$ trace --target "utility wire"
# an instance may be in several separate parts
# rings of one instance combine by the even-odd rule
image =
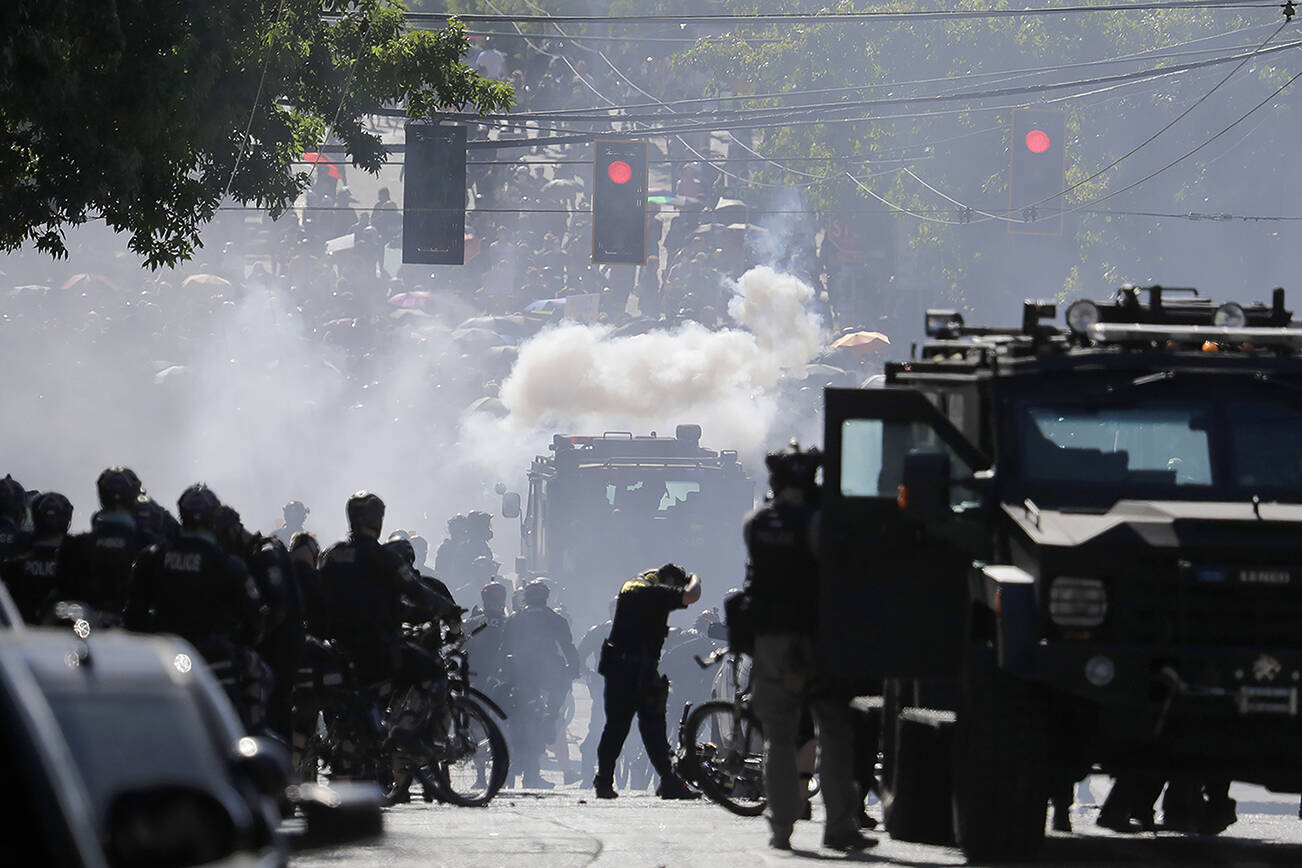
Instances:
[[[448,21],[454,19],[467,23],[643,25],[648,24],[802,24],[892,22],[924,20],[941,20],[992,19],[1077,14],[1158,11],[1162,12],[1195,9],[1279,8],[1280,4],[1269,2],[1230,2],[1225,0],[1181,0],[1181,2],[1153,2],[973,10],[947,9],[899,11],[864,11],[844,13],[751,13],[704,15],[633,15],[611,16],[495,14],[439,12],[405,12],[406,21]]]
[[[1128,185],[1063,212],[1069,214],[1086,209],[1115,197],[1148,181],[1194,155],[1232,130],[1261,108],[1271,102],[1301,76],[1302,72],[1297,72],[1272,93],[1240,117],[1192,149],[1158,169]]]
[[[1106,173],[1150,144],[1186,117],[1221,88],[1225,84],[1251,60],[1259,55],[1266,47],[1290,22],[1285,21],[1261,43],[1257,50],[1246,56],[1208,91],[1196,100],[1178,115],[1147,138],[1127,152],[1083,179],[1071,185],[1057,195],[1047,197],[1024,207],[1034,208],[1070,193]]]
[[[627,112],[664,106],[676,109],[682,106],[741,101],[762,100],[859,92],[931,84],[938,84],[986,78],[1010,80],[1022,75],[1038,75],[1050,72],[1134,62],[1211,54],[1225,51],[1225,47],[1207,48],[1185,51],[1164,51],[1165,48],[1175,48],[1264,28],[1270,25],[1256,25],[1145,51],[1090,61],[982,72],[978,71],[961,75],[871,84],[750,94],[727,95],[609,106],[596,106],[577,109],[555,109],[492,115],[475,115],[475,117],[505,117],[528,120],[547,120],[571,117],[584,120],[597,120],[589,115],[605,115],[611,112]]]
[[[701,121],[686,117],[684,125],[670,125],[625,131],[626,135],[636,138],[660,137],[668,135],[724,130],[753,129],[826,123],[856,123],[877,119],[873,116],[837,117],[842,112],[877,107],[977,100],[1000,97],[1025,96],[1110,83],[1151,79],[1285,51],[1302,46],[1302,39],[1253,51],[1153,69],[1141,70],[1069,81],[961,91],[945,94],[891,97],[805,107],[785,107],[781,109],[755,111],[756,116],[737,120]],[[472,142],[467,146],[473,148],[527,146],[589,140],[593,134],[588,133],[566,140],[527,139],[523,140],[505,139]],[[545,127],[530,123],[514,124],[504,119],[478,120],[473,114],[444,115],[445,118],[490,126],[517,126],[527,129],[539,129],[562,134],[575,132],[562,127]],[[399,112],[382,110],[375,114],[384,115]],[[817,111],[826,113],[808,117]]]

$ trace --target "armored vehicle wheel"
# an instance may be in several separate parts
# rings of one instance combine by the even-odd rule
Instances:
[[[953,818],[958,841],[970,861],[1014,861],[1032,857],[1044,840],[1047,799],[1044,771],[1048,756],[1047,719],[1030,686],[995,666],[991,649],[974,645],[964,665],[954,748]]]
[[[946,713],[914,708],[901,708],[901,682],[891,681],[886,684],[883,711],[883,761],[882,792],[883,812],[886,828],[891,837],[898,840],[938,844],[952,844],[954,839],[950,806],[950,759],[953,726]]]

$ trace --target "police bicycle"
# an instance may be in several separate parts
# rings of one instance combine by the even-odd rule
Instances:
[[[433,695],[426,684],[412,686],[395,696],[390,683],[359,684],[350,660],[329,643],[312,642],[314,665],[305,668],[296,690],[295,758],[301,776],[310,783],[324,767],[332,776],[377,779],[391,804],[405,799],[406,782],[419,781],[425,802],[437,800],[463,806],[486,806],[504,784],[509,763],[506,742],[492,715],[506,716],[493,701],[468,685],[468,657],[464,646],[469,634],[451,638],[441,653],[447,669],[446,688]],[[393,732],[405,714],[425,722],[418,736],[419,749],[396,747]],[[403,632],[408,641],[426,648],[444,642],[437,624],[408,625]]]
[[[486,628],[483,624],[473,631],[442,638],[437,624],[426,624],[412,630],[412,640],[424,647],[443,642],[441,653],[447,665],[448,690],[445,703],[430,715],[427,740],[435,750],[429,762],[413,768],[413,775],[428,789],[432,785],[441,800],[457,805],[474,807],[487,805],[505,783],[509,768],[509,755],[506,739],[494,716],[506,721],[507,716],[494,700],[470,685],[469,656],[465,646],[469,638]]]
[[[696,786],[709,798],[733,813],[743,816],[760,816],[767,806],[763,781],[764,743],[761,725],[750,706],[750,672],[741,655],[720,647],[705,658],[695,657],[701,668],[713,667],[726,658],[730,698],[713,700],[694,706],[686,703],[680,720],[677,768],[679,775]]]

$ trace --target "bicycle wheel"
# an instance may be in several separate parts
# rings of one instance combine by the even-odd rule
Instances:
[[[687,740],[683,748],[685,765],[704,794],[730,811],[741,816],[757,816],[763,813],[767,805],[763,779],[763,737],[759,721],[749,708],[743,707],[739,718],[736,707],[731,702],[714,701],[701,704],[690,713],[685,726]]]
[[[482,806],[488,804],[505,782],[509,764],[507,744],[501,731],[486,709],[472,699],[459,696],[451,700],[448,731],[443,740],[447,743],[447,753],[434,766],[435,776],[445,800],[461,806]]]

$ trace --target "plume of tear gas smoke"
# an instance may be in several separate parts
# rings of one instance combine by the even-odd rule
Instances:
[[[310,337],[282,295],[265,288],[249,292],[222,332],[192,363],[192,407],[182,416],[188,423],[181,433],[183,465],[202,473],[222,498],[258,510],[244,519],[253,527],[270,528],[279,514],[279,506],[291,498],[305,501],[313,511],[308,525],[327,542],[345,533],[344,503],[356,489],[374,490],[387,502],[386,529],[405,527],[426,534],[436,546],[447,515],[487,505],[488,481],[458,462],[445,446],[455,437],[455,418],[478,393],[478,383],[446,383],[439,375],[465,364],[447,329],[433,322],[423,333],[401,332],[369,361],[370,376],[346,380],[339,372],[360,363]]]
[[[527,456],[536,453],[556,431],[580,432],[672,430],[675,423],[700,423],[705,446],[737,450],[752,461],[769,445],[779,411],[780,388],[787,377],[802,377],[804,367],[825,346],[821,317],[808,309],[814,291],[799,279],[764,266],[747,271],[734,285],[728,311],[739,326],[713,331],[695,323],[633,336],[616,336],[600,325],[563,324],[541,332],[521,347],[517,362],[501,389],[501,400],[509,412],[503,419],[474,414],[463,420],[463,439],[479,462],[488,467],[526,467]]]
[[[96,506],[93,481],[104,467],[119,463],[136,469],[151,495],[171,510],[184,487],[202,479],[239,511],[250,529],[271,530],[287,500],[299,499],[313,510],[306,524],[326,545],[345,533],[344,503],[353,490],[376,490],[387,502],[386,529],[407,528],[424,534],[437,547],[447,516],[475,508],[491,509],[493,481],[451,454],[461,411],[481,393],[489,373],[450,339],[452,327],[475,312],[441,292],[427,325],[361,342],[378,348],[370,359],[347,358],[347,351],[312,334],[288,297],[271,286],[254,286],[229,298],[217,313],[193,314],[187,304],[200,296],[172,295],[167,326],[186,337],[181,346],[155,341],[134,320],[99,335],[92,349],[77,338],[87,312],[49,308],[77,300],[55,295],[38,314],[41,322],[66,323],[58,329],[0,328],[0,367],[11,374],[5,393],[7,414],[25,422],[7,431],[5,469],[31,487],[64,491],[76,505],[73,530],[85,529]],[[494,541],[500,560],[509,561],[517,536],[502,524]],[[100,307],[100,315],[120,321],[119,312]]]

